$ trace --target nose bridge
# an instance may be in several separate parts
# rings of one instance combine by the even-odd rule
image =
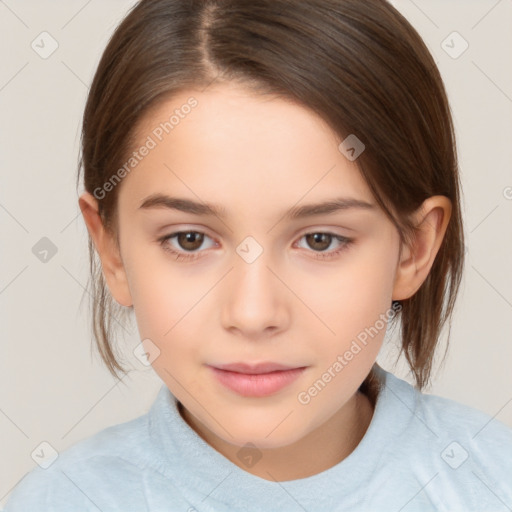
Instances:
[[[274,329],[283,327],[286,320],[285,290],[282,284],[274,275],[275,270],[271,271],[272,265],[270,260],[271,250],[266,250],[252,237],[247,237],[236,249],[234,268],[229,277],[228,288],[222,314],[224,326],[228,328],[236,328],[248,335],[254,335],[271,327]]]
[[[242,242],[236,249],[237,255],[237,259],[232,277],[233,295],[238,296],[239,299],[245,302],[255,301],[255,305],[261,306],[273,301],[273,298],[276,292],[276,285],[275,278],[269,269],[271,252],[270,250],[266,250],[253,239]]]
[[[260,295],[273,294],[271,289],[276,284],[272,282],[273,275],[269,268],[270,251],[265,251],[253,259],[247,260],[241,256],[235,264],[233,279],[234,278],[235,293],[240,293],[244,294],[247,292],[254,296],[255,294]]]

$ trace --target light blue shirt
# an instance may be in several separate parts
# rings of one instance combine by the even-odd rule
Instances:
[[[6,512],[167,511],[193,512],[250,511],[266,512],[343,511],[400,512],[423,511],[504,512],[512,508],[512,429],[480,411],[447,399],[418,392],[413,386],[378,367],[385,386],[379,395],[371,423],[361,442],[349,456],[336,465],[314,476],[285,482],[269,481],[253,475],[234,464],[206,443],[181,417],[175,398],[164,384],[148,413],[128,422],[107,428],[67,449],[46,469],[37,466],[14,488],[6,507]]]

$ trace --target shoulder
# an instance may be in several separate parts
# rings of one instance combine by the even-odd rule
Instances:
[[[419,421],[435,436],[442,433],[459,437],[463,439],[471,440],[476,443],[487,443],[491,445],[512,446],[512,427],[507,426],[496,418],[473,407],[461,403],[451,399],[419,391],[410,384],[387,371],[385,391],[392,396],[387,398],[388,403],[394,397],[409,412],[406,416]]]
[[[441,439],[452,438],[454,442],[467,447],[473,458],[481,463],[490,463],[497,465],[501,461],[512,469],[512,428],[506,425],[497,418],[475,408],[444,397],[431,394],[417,392],[417,404],[416,413],[432,430]],[[510,457],[505,459],[505,453]]]
[[[428,421],[433,425],[437,425],[455,434],[461,434],[465,437],[478,441],[494,444],[504,443],[507,445],[512,443],[512,428],[506,425],[495,417],[481,411],[473,407],[437,395],[421,393],[419,403],[419,410]]]
[[[467,446],[475,448],[474,456],[479,458],[496,455],[501,459],[506,452],[512,454],[512,428],[504,424],[496,418],[475,408],[441,396],[420,392],[407,382],[388,372],[386,382],[386,390],[389,394],[387,401],[395,400],[403,412],[402,417],[407,419],[410,429],[414,430],[420,436],[439,441],[451,439]],[[506,462],[512,465],[512,457]]]
[[[134,482],[146,458],[151,456],[151,448],[149,444],[148,427],[149,415],[145,414],[130,421],[105,428],[94,435],[79,442],[58,454],[56,459],[48,465],[44,464],[35,467],[16,485],[6,505],[5,512],[32,511],[61,511],[73,509],[85,511],[102,509],[102,504],[97,502],[104,499],[118,503],[135,491],[135,487],[129,485]]]
[[[420,392],[404,380],[388,374],[386,378],[385,394],[387,406],[393,409],[393,415],[386,415],[388,427],[396,430],[396,434],[391,453],[398,473],[426,486],[422,493],[433,503],[437,503],[442,508],[448,504],[455,504],[458,510],[496,510],[500,503],[512,503],[512,482],[510,478],[512,471],[512,429],[494,417],[477,409],[444,397]],[[444,506],[438,496],[444,496]]]

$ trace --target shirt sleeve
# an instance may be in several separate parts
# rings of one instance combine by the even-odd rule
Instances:
[[[43,469],[37,466],[18,482],[5,505],[4,512],[61,512],[73,510],[78,510],[85,512],[101,510],[73,481],[62,469],[53,468]]]

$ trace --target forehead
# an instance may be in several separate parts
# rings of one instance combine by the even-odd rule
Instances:
[[[280,204],[280,212],[284,206],[300,202],[303,197],[308,202],[329,197],[347,196],[371,202],[372,196],[355,163],[345,158],[338,148],[341,140],[319,116],[309,109],[292,101],[270,96],[263,96],[234,85],[222,85],[201,91],[191,90],[182,92],[157,105],[147,112],[137,128],[135,150],[140,149],[137,160],[124,179],[126,191],[120,195],[134,207],[145,196],[156,193],[184,196],[210,202],[260,210],[267,204]],[[231,207],[225,206],[228,214]]]

